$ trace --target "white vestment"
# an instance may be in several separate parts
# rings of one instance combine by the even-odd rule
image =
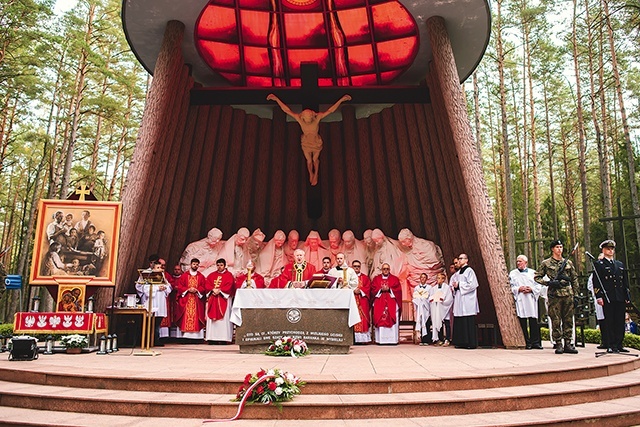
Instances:
[[[600,321],[600,320],[604,320],[604,313],[603,306],[600,305],[596,303],[594,305],[595,307],[596,319]],[[593,273],[588,277],[587,287],[590,293],[595,303],[596,299],[593,286]]]
[[[442,328],[443,322],[450,319],[451,308],[453,303],[453,295],[450,287],[447,283],[443,283],[440,285],[435,285],[430,288],[429,296],[430,306],[430,312],[432,323],[432,341],[438,341],[439,337],[439,333]]]
[[[335,279],[343,278],[343,283],[340,285],[338,285],[337,279],[334,283],[332,287],[337,288],[338,286],[345,288],[354,289],[358,287],[359,282],[358,277],[354,270],[350,267],[346,265],[341,266],[341,270],[338,270],[336,266],[329,270],[328,275],[337,278]],[[344,280],[345,274],[346,270],[346,284]]]
[[[509,274],[511,290],[515,299],[517,316],[521,318],[538,318],[538,300],[542,286],[534,280],[535,271],[528,268],[523,271],[516,269],[512,270]],[[518,291],[521,286],[527,286],[531,287],[532,291],[531,293],[523,293]]]
[[[479,312],[479,306],[477,296],[477,289],[479,285],[477,278],[473,269],[467,266],[467,268],[461,268],[456,274],[456,279],[452,278],[452,284],[457,278],[458,288],[454,294],[454,304],[453,311],[454,317],[474,316]]]
[[[430,314],[429,293],[431,286],[425,283],[417,285],[414,289],[412,301],[415,309],[414,314],[415,326],[415,330],[420,332],[422,336],[426,336],[428,332],[426,325],[428,318],[429,320]]]
[[[208,341],[222,341],[231,342],[233,339],[233,325],[231,322],[230,318],[233,300],[228,293],[221,292],[220,294],[222,295],[227,299],[228,303],[223,319],[216,320],[214,321],[207,316],[206,327],[206,332],[205,339]],[[205,311],[208,313],[208,304]]]

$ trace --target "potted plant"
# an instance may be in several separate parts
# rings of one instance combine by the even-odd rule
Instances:
[[[67,335],[61,337],[61,342],[66,349],[66,353],[77,354],[81,353],[82,349],[88,347],[88,340],[86,336],[77,334]]]

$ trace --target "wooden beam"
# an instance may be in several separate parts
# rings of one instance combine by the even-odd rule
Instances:
[[[430,104],[429,89],[425,86],[378,86],[374,87],[320,87],[317,91],[317,104],[332,104],[346,93],[353,97],[349,104]],[[303,91],[299,88],[267,88],[263,89],[249,88],[228,87],[226,88],[195,88],[191,90],[191,105],[272,105],[273,101],[267,101],[266,97],[271,93],[276,94],[286,105],[306,105]]]

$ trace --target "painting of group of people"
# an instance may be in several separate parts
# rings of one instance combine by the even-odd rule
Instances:
[[[37,246],[34,251],[34,268],[32,272],[32,279],[43,279],[58,276],[86,276],[101,277],[110,276],[110,266],[115,264],[112,259],[116,252],[119,224],[119,204],[113,205],[106,202],[98,202],[98,205],[93,205],[89,202],[65,201],[42,201],[37,233]]]

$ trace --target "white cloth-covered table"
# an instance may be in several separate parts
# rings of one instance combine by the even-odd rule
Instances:
[[[349,289],[238,289],[234,298],[230,321],[238,326],[242,326],[242,318],[241,309],[288,308],[315,309],[349,309],[349,328],[361,321],[353,290]]]

